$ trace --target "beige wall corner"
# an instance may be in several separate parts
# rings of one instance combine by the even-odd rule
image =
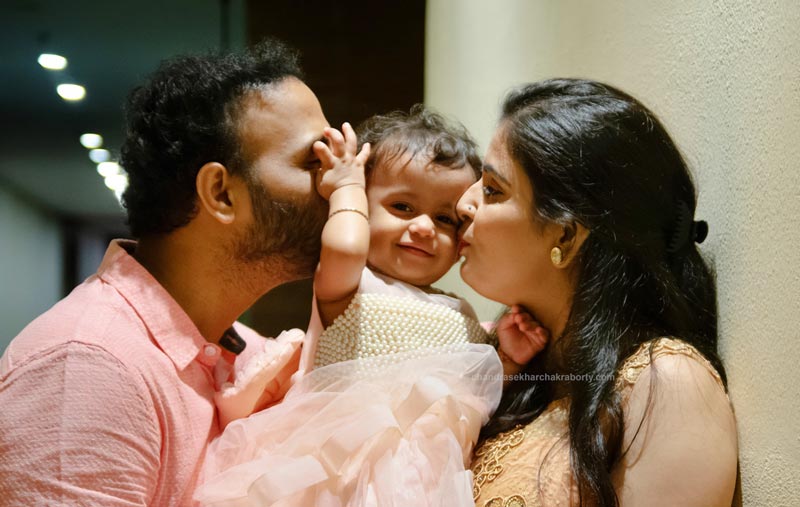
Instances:
[[[709,222],[712,230],[702,249],[716,264],[719,291],[721,351],[730,377],[730,389],[739,422],[744,505],[795,505],[800,494],[800,396],[796,395],[800,379],[800,328],[797,317],[800,312],[800,70],[800,3],[785,0],[757,2],[623,1],[429,0],[427,14],[425,103],[462,121],[485,148],[491,135],[503,93],[516,84],[551,77],[586,77],[609,82],[637,96],[660,116],[693,167],[700,193],[698,215]],[[446,289],[472,297],[454,271],[441,285]],[[476,298],[481,318],[493,319],[498,307]]]

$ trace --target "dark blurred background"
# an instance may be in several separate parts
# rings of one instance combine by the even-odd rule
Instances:
[[[281,38],[302,51],[307,84],[317,93],[330,124],[339,125],[345,120],[355,124],[373,114],[408,107],[423,100],[425,1],[417,0],[398,2],[343,1],[149,0],[106,2],[95,1],[5,0],[0,6],[0,260],[0,353],[21,328],[95,271],[110,239],[127,236],[123,209],[79,140],[83,133],[99,133],[112,162],[117,158],[123,130],[123,106],[127,93],[155,69],[161,60],[177,54],[242,48],[270,35]],[[312,297],[309,280],[280,287],[260,300],[243,319],[261,332],[270,336],[290,327],[306,327]],[[85,99],[74,102],[63,100],[55,91],[59,83],[77,83],[86,88]],[[68,59],[64,70],[46,70],[36,61],[41,53],[56,53]]]

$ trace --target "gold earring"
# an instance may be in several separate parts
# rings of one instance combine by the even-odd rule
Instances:
[[[561,265],[563,252],[562,251],[559,247],[553,247],[550,253],[551,260],[554,265],[554,266],[558,266]]]

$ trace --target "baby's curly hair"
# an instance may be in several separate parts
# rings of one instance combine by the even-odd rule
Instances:
[[[167,233],[187,224],[197,213],[195,182],[199,167],[213,160],[224,165],[234,174],[246,170],[246,154],[241,153],[238,138],[238,119],[241,113],[241,100],[248,91],[264,87],[288,77],[302,78],[298,53],[279,41],[269,38],[244,53],[212,54],[179,57],[163,62],[147,83],[134,89],[129,95],[126,107],[126,126],[125,139],[121,149],[121,163],[128,175],[129,185],[122,198],[132,235],[137,238],[148,235]]]
[[[480,177],[482,164],[477,145],[464,126],[428,109],[422,104],[415,104],[408,113],[398,111],[370,117],[356,128],[359,144],[371,143],[371,154],[364,168],[368,179],[377,164],[383,164],[409,153],[412,158],[421,154],[429,158],[429,163],[456,169],[462,168],[469,164],[477,178]]]

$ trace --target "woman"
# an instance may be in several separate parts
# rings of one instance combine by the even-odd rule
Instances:
[[[500,124],[487,152],[482,178],[459,200],[458,209],[464,221],[462,278],[482,295],[508,305],[519,305],[533,314],[553,335],[546,350],[532,358],[531,346],[525,338],[501,344],[501,352],[525,367],[507,389],[499,408],[484,430],[473,463],[476,502],[478,506],[645,505],[730,505],[737,474],[737,436],[734,416],[726,392],[726,374],[717,353],[717,316],[714,278],[695,245],[706,237],[707,224],[694,221],[695,189],[685,162],[657,118],[637,100],[609,86],[591,81],[560,79],[524,86],[506,97]]]

